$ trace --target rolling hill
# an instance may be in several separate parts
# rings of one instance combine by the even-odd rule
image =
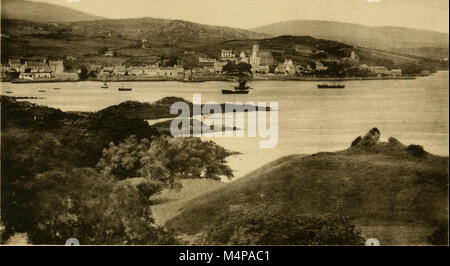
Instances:
[[[287,27],[284,23],[255,29],[260,32],[234,28],[200,24],[187,21],[152,18],[106,19],[81,15],[78,11],[63,7],[20,0],[7,0],[2,6],[2,32],[1,61],[5,62],[11,57],[16,57],[40,59],[44,58],[57,59],[68,57],[78,59],[70,62],[72,70],[94,63],[104,65],[128,65],[151,64],[163,57],[174,61],[187,50],[194,50],[198,56],[205,55],[216,57],[220,54],[220,50],[226,48],[250,53],[252,45],[257,42],[265,53],[262,57],[265,65],[275,65],[287,58],[293,59],[294,63],[302,63],[306,60],[310,63],[318,58],[305,58],[297,55],[293,48],[297,45],[327,52],[328,56],[338,58],[347,57],[350,50],[355,50],[361,59],[361,63],[369,65],[383,65],[389,68],[399,68],[404,69],[421,61],[421,67],[433,71],[440,69],[448,69],[448,63],[440,60],[446,55],[444,46],[449,44],[437,37],[443,34],[415,30],[386,28],[387,35],[375,34],[379,29],[344,23],[304,21],[289,22]],[[98,53],[106,47],[115,50],[117,57],[105,57]],[[384,51],[378,41],[396,44],[397,48]],[[286,32],[291,32],[295,34],[270,37],[269,34],[279,35]],[[142,39],[147,40],[146,48],[142,48]],[[43,8],[47,12],[34,12]],[[45,18],[40,18],[42,13],[46,13]],[[417,40],[409,35],[418,35]],[[419,44],[427,47],[415,48]],[[357,39],[349,41],[350,36]],[[367,43],[361,42],[367,38]]]
[[[294,63],[303,63],[307,61],[321,60],[317,57],[311,56],[306,57],[294,51],[294,46],[299,45],[304,49],[321,50],[326,53],[328,58],[336,58],[341,59],[349,56],[350,51],[354,51],[359,56],[361,64],[374,65],[382,65],[391,68],[397,68],[406,69],[412,65],[417,65],[418,63],[426,69],[433,71],[440,69],[448,69],[447,63],[440,60],[412,54],[407,54],[396,51],[388,51],[370,48],[357,47],[340,42],[329,40],[316,38],[309,36],[301,36],[284,35],[270,38],[254,39],[230,40],[214,45],[206,46],[200,49],[211,56],[215,56],[219,54],[221,49],[232,49],[235,51],[244,51],[250,54],[253,44],[258,43],[263,54],[264,64],[275,64],[283,62],[285,57],[292,59]]]
[[[417,145],[405,146],[393,137],[387,142],[379,142],[380,132],[373,128],[366,136],[357,138],[347,150],[336,152],[323,152],[307,156],[295,155],[284,157],[261,168],[227,185],[200,196],[184,204],[184,209],[180,214],[165,224],[171,228],[176,230],[192,243],[213,244],[252,244],[248,240],[256,239],[251,224],[281,212],[276,218],[282,224],[285,217],[292,215],[319,217],[331,215],[348,217],[362,233],[363,237],[375,237],[384,245],[430,244],[430,236],[438,225],[448,227],[448,158],[431,155]],[[262,233],[269,229],[263,226],[256,231]]]
[[[266,36],[265,34],[257,33],[248,30],[226,27],[206,25],[182,20],[173,20],[144,17],[146,18],[126,19],[102,20],[91,22],[76,22],[69,24],[73,33],[91,36],[98,36],[105,32],[109,35],[118,35],[125,38],[140,40],[146,37],[150,43],[162,43],[171,45],[175,45],[181,42],[185,44],[190,43],[194,45],[205,43],[237,39],[258,38]]]
[[[428,47],[433,47],[446,50],[448,54],[449,40],[449,34],[437,32],[398,27],[372,27],[349,23],[327,21],[309,20],[294,20],[257,27],[250,29],[256,32],[268,34],[273,36],[284,35],[309,35],[318,38],[333,40],[346,43],[355,46],[386,50],[394,50],[399,51],[399,48],[404,53],[412,49],[417,55],[428,55],[427,51],[422,51],[417,48]]]
[[[2,37],[2,61],[7,60],[8,56],[34,57],[52,57],[61,58],[69,55],[75,57],[87,57],[95,61],[101,61],[103,58],[94,58],[100,48],[105,47],[119,51],[119,57],[108,59],[118,61],[120,65],[130,57],[139,57],[153,61],[163,55],[169,56],[182,53],[187,49],[193,49],[230,40],[249,39],[258,39],[266,36],[266,35],[240,29],[199,24],[186,21],[158,19],[154,18],[122,19],[113,20],[107,19],[91,21],[67,22],[52,23],[2,18],[2,33],[9,37]],[[147,49],[141,49],[141,39],[148,40]]]
[[[41,22],[62,22],[85,21],[90,21],[104,18],[85,13],[61,6],[44,3],[33,2],[24,0],[2,0],[1,5],[1,17],[7,19],[14,19],[27,20]]]
[[[89,63],[116,64],[122,64],[132,57],[140,57],[140,61],[153,62],[163,55],[169,56],[182,53],[187,49],[192,49],[204,45],[236,39],[255,39],[268,36],[267,35],[242,29],[207,25],[180,20],[161,19],[148,17],[125,19],[108,19],[90,15],[68,8],[60,6],[23,0],[4,0],[1,5],[2,63],[10,56],[43,58],[48,57],[61,58],[68,56],[79,58],[88,57]],[[98,50],[103,47],[121,51],[118,58],[106,58],[96,57]],[[148,40],[148,49],[140,49],[143,38]]]
[[[181,213],[183,207],[186,202],[196,197],[213,190],[217,189],[226,185],[224,182],[207,179],[185,179],[181,181],[181,188],[179,191],[166,189],[159,194],[152,196],[151,200],[154,204],[152,206],[152,216],[155,220],[158,225],[163,226],[166,221],[172,218]]]

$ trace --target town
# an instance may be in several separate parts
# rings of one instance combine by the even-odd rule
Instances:
[[[111,80],[143,80],[147,81],[158,80],[198,81],[215,80],[227,80],[228,69],[233,65],[246,64],[251,68],[252,78],[257,80],[286,79],[351,78],[402,78],[402,69],[389,69],[385,66],[376,65],[372,66],[360,63],[358,54],[350,48],[342,48],[340,51],[343,57],[330,56],[326,51],[305,46],[298,44],[292,47],[292,53],[296,57],[295,61],[289,56],[281,56],[271,49],[262,49],[256,41],[251,49],[245,50],[221,49],[220,53],[215,57],[199,54],[190,50],[185,50],[183,54],[171,60],[163,58],[154,62],[130,65],[124,64],[116,65],[92,63],[75,68],[71,67],[70,63],[78,59],[71,56],[57,60],[50,60],[46,58],[38,60],[31,60],[20,58],[11,58],[1,66],[2,77],[3,81],[8,78],[13,81],[21,82],[98,80],[102,81]],[[113,57],[117,56],[116,52],[108,48],[102,48],[100,52],[103,57]],[[142,45],[145,49],[146,40],[142,40]]]

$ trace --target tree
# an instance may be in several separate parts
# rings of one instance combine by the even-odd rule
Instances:
[[[104,55],[108,49],[107,47],[101,47],[98,51],[98,55]]]
[[[184,68],[190,70],[190,78],[192,81],[193,75],[193,69],[198,66],[198,58],[194,55],[190,54],[186,54],[180,57],[180,61]]]
[[[234,62],[230,61],[223,67],[222,71],[227,74],[229,75],[236,76],[240,78],[250,76],[248,75],[252,75],[252,70],[251,72],[252,66],[253,65],[244,62],[238,63],[240,64],[235,64]]]
[[[68,60],[64,60],[63,63],[64,67],[64,71],[68,72],[72,70],[73,68],[72,64]]]
[[[113,175],[120,179],[124,179],[134,177],[148,177],[154,182],[160,183],[172,187],[177,187],[179,179],[194,178],[206,178],[216,180],[220,180],[222,175],[230,179],[233,177],[232,171],[226,164],[225,159],[232,154],[232,153],[210,141],[206,142],[202,141],[198,138],[177,138],[163,137],[150,141],[147,139],[138,140],[135,136],[131,136],[118,145],[111,143],[108,149],[104,149],[103,156],[100,160],[97,166],[103,173]]]
[[[34,201],[40,203],[32,205],[31,211],[34,224],[33,228],[27,232],[34,244],[64,244],[67,238],[75,237],[83,244],[173,244],[175,240],[173,236],[154,224],[151,214],[149,196],[145,191],[141,191],[139,187],[127,182],[117,182],[115,178],[101,174],[92,169],[83,168],[70,171],[51,171],[40,174],[36,177],[30,190],[34,192]]]
[[[233,74],[237,73],[237,67],[235,63],[231,61],[230,60],[227,64],[222,67],[222,72],[223,72],[230,75]]]
[[[238,74],[239,76],[243,76],[252,75],[252,65],[244,62],[240,62],[242,63],[237,64],[237,68]]]
[[[82,80],[87,80],[88,78],[88,70],[85,66],[81,66],[79,73],[79,79]]]
[[[364,241],[359,232],[347,218],[339,216],[317,216],[295,215],[280,211],[271,212],[266,210],[249,214],[249,212],[243,213],[239,211],[235,211],[232,213],[221,213],[217,219],[222,221],[222,226],[209,228],[204,237],[201,243],[228,245],[335,245],[363,245]]]
[[[89,71],[88,76],[89,77],[93,78],[97,78],[98,74],[97,71]]]
[[[102,156],[102,151],[111,142],[119,143],[132,134],[136,135],[138,139],[159,136],[158,132],[142,119],[127,118],[119,112],[113,111],[102,111],[85,116],[80,116],[63,112],[57,109],[24,102],[18,102],[12,98],[1,96],[1,103],[2,108],[1,117],[1,160],[2,164],[1,171],[1,218],[5,229],[4,236],[8,237],[15,232],[25,232],[33,230],[33,226],[30,208],[36,203],[32,199],[32,192],[27,188],[33,185],[35,175],[48,171],[55,170],[67,172],[74,168],[95,167]]]

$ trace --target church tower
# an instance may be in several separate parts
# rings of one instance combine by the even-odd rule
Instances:
[[[253,45],[252,57],[251,55],[250,60],[250,64],[251,64],[253,69],[255,70],[259,67],[261,62],[261,58],[259,56],[258,58],[259,50],[259,45],[257,43]]]

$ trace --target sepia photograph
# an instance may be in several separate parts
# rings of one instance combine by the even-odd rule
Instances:
[[[449,2],[444,0],[52,0],[1,0],[1,106],[1,155],[0,246],[168,246],[185,247],[172,258],[180,262],[222,263],[228,261],[270,262],[273,257],[270,246],[449,246]],[[197,246],[223,247],[219,252],[194,250]]]

